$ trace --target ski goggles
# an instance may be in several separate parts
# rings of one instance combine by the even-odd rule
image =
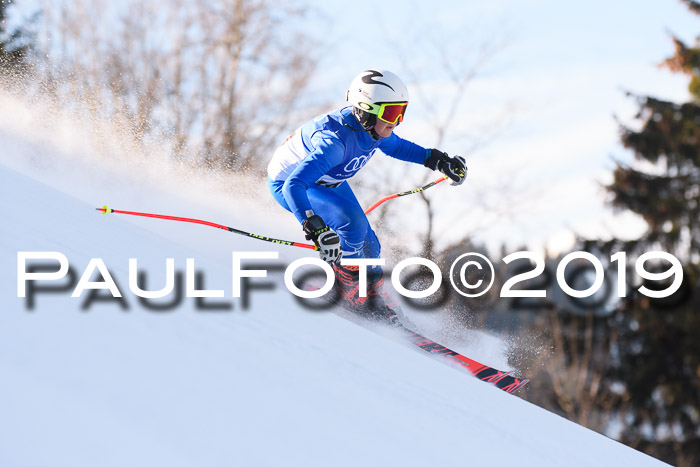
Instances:
[[[396,124],[403,121],[403,117],[407,108],[408,102],[395,102],[391,103],[377,103],[372,110],[371,113],[375,113],[380,120],[390,124]]]

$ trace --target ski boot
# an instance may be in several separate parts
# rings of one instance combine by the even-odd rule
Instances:
[[[400,324],[400,319],[396,309],[399,309],[396,300],[387,292],[383,288],[384,281],[383,277],[375,278],[368,278],[367,291],[367,297],[360,297],[359,290],[359,272],[357,266],[342,266],[335,264],[333,266],[335,273],[336,281],[341,297],[349,306],[353,311],[371,320],[397,325]]]

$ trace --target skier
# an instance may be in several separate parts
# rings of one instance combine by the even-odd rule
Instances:
[[[353,79],[346,93],[346,100],[350,105],[317,117],[306,123],[285,139],[275,152],[268,166],[268,184],[273,197],[281,206],[295,215],[308,239],[317,246],[321,259],[331,264],[345,299],[359,307],[366,299],[380,297],[382,304],[375,308],[375,316],[393,321],[397,314],[384,302],[388,295],[382,291],[383,275],[380,267],[369,267],[367,277],[367,298],[359,298],[357,267],[340,266],[340,258],[379,258],[381,249],[379,241],[352,190],[346,180],[353,176],[379,151],[400,160],[421,164],[433,170],[438,170],[451,179],[454,185],[459,185],[465,180],[467,169],[464,157],[451,157],[436,149],[427,149],[397,136],[392,132],[403,120],[409,100],[408,91],[404,83],[392,72],[380,69],[363,71]]]

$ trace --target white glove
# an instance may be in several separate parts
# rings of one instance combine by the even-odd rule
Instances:
[[[320,258],[329,263],[335,263],[340,261],[342,254],[339,236],[327,226],[320,216],[316,215],[312,215],[303,222],[302,226],[308,240],[312,240],[318,248]]]

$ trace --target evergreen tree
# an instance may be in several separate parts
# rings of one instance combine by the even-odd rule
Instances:
[[[683,259],[698,263],[700,256],[700,46],[690,47],[674,36],[676,50],[674,55],[662,64],[675,72],[686,73],[690,78],[689,91],[692,99],[688,102],[679,104],[651,97],[638,97],[639,111],[636,118],[641,124],[641,128],[637,130],[625,126],[621,127],[621,139],[624,146],[634,152],[636,160],[647,162],[657,168],[653,172],[645,168],[640,169],[618,162],[614,174],[614,181],[607,188],[611,195],[611,204],[618,208],[630,210],[642,216],[648,225],[648,231],[642,239],[642,246],[657,245],[676,254]],[[700,2],[685,0],[691,11],[700,15]]]
[[[630,165],[617,162],[612,183],[606,187],[613,207],[632,211],[642,216],[649,228],[639,240],[624,247],[639,252],[660,249],[673,253],[682,261],[685,273],[684,287],[669,300],[662,302],[640,296],[632,298],[624,310],[619,310],[619,322],[614,331],[619,335],[615,354],[618,362],[612,377],[625,383],[625,424],[621,434],[621,441],[675,465],[700,465],[700,328],[700,168],[700,43],[690,46],[674,36],[675,54],[661,64],[674,72],[683,73],[690,78],[688,103],[676,103],[651,97],[637,97],[639,106],[635,128],[621,124],[621,140],[624,146],[634,152],[636,162]],[[683,0],[691,12],[700,15],[700,2]]]

